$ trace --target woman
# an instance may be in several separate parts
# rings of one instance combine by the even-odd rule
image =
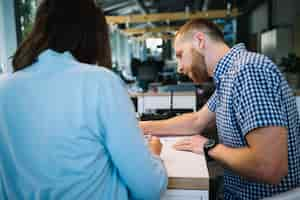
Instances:
[[[108,33],[108,29],[101,9],[96,6],[93,0],[44,0],[39,6],[33,30],[17,51],[13,60],[14,73],[10,75],[3,75],[0,80],[0,199],[102,199],[106,200],[147,199],[159,199],[162,192],[166,189],[167,177],[162,163],[160,159],[152,155],[145,144],[134,113],[133,107],[120,79],[110,71],[104,68],[110,68],[111,62]],[[155,149],[156,154],[161,153]]]

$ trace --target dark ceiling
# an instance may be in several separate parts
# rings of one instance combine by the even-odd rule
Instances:
[[[267,0],[96,0],[103,9],[106,16],[122,16],[136,14],[153,14],[169,12],[192,12],[200,11],[221,10],[229,10],[234,8],[238,8],[241,13],[247,13],[262,3]],[[167,26],[178,27],[185,23],[185,19],[180,21],[165,21],[146,23],[133,24],[133,23],[130,24],[130,28],[160,27]],[[118,26],[121,30],[129,27],[124,24],[120,24]]]
[[[231,8],[238,8],[244,11],[250,9],[258,4],[263,2],[263,0],[96,0],[101,5],[106,15],[118,15],[141,14],[155,13],[168,12],[173,12],[184,11],[188,10],[192,12],[195,11],[203,11],[217,9],[227,9],[228,6],[231,5]]]

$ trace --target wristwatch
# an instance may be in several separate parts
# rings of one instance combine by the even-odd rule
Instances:
[[[205,142],[204,146],[204,150],[205,156],[207,160],[207,161],[212,160],[214,160],[209,156],[208,151],[214,148],[217,144],[217,142],[213,139],[209,139]]]

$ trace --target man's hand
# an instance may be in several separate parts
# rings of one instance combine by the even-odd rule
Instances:
[[[161,152],[162,148],[162,143],[161,143],[159,138],[154,136],[150,136],[149,141],[148,139],[148,144],[150,149],[152,153],[159,156]]]
[[[199,154],[203,153],[203,147],[205,143],[208,139],[200,135],[195,135],[188,139],[184,139],[175,143],[173,146],[176,150],[185,151],[190,151]]]
[[[151,126],[151,121],[140,121],[139,124],[139,126],[144,134],[151,134],[151,128],[152,124]]]

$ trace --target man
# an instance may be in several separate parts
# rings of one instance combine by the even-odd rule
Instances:
[[[167,120],[160,121],[140,122],[141,127],[145,133],[161,135],[165,134],[180,135],[194,135],[191,139],[179,142],[175,145],[175,149],[203,153],[203,148],[209,157],[219,162],[225,166],[224,179],[224,199],[259,199],[289,190],[300,185],[300,124],[295,99],[291,90],[274,63],[265,56],[246,51],[244,44],[237,44],[231,49],[225,44],[222,33],[213,23],[200,19],[189,22],[180,28],[175,38],[175,49],[178,62],[178,71],[187,75],[196,83],[202,83],[212,76],[216,86],[216,90],[205,106],[201,108],[198,112],[187,114]],[[216,144],[212,141],[200,135],[205,128],[216,121],[220,143]]]

